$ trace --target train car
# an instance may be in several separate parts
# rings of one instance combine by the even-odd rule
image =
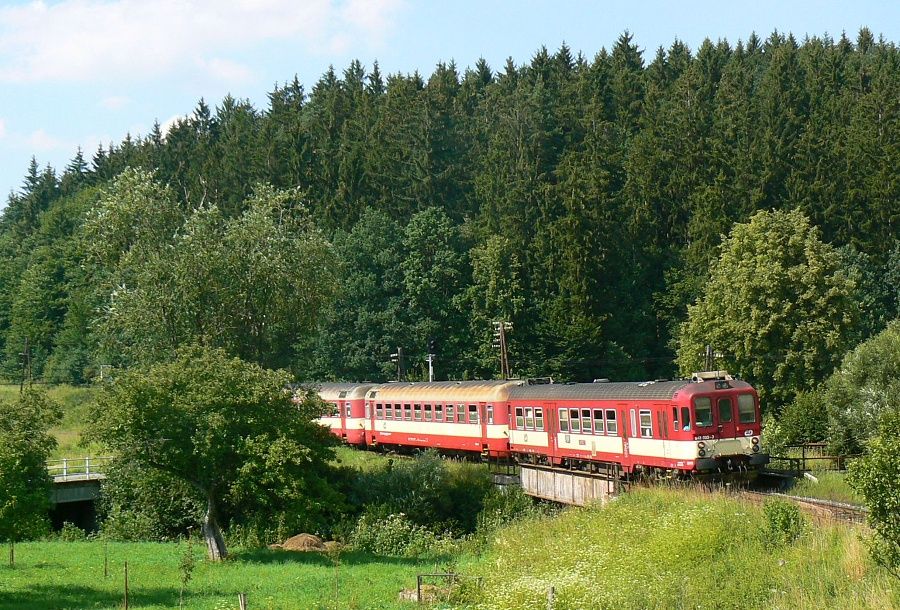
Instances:
[[[367,422],[365,410],[365,398],[367,391],[375,384],[345,383],[321,383],[310,386],[316,389],[320,398],[331,406],[331,411],[318,419],[320,424],[330,429],[332,433],[351,445],[364,445],[366,441],[366,432]]]
[[[698,377],[697,381],[523,385],[511,388],[509,392],[510,425],[509,436],[510,451],[519,461],[592,468],[599,464],[618,464],[625,473],[677,474],[722,472],[758,468],[769,461],[760,444],[761,421],[758,397],[754,389],[745,382],[723,376],[720,380]]]
[[[368,445],[398,448],[435,448],[443,452],[478,454],[493,458],[509,456],[507,407],[510,388],[524,384],[524,381],[452,381],[446,382],[390,383],[369,388],[366,401],[369,417]]]

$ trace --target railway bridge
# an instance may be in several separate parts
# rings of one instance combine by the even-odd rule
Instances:
[[[86,530],[96,530],[96,514],[95,503],[99,496],[101,483],[106,477],[106,473],[112,457],[85,457],[83,458],[64,458],[47,462],[48,472],[53,480],[51,492],[51,517],[54,527],[59,528],[65,522],[70,522]]]

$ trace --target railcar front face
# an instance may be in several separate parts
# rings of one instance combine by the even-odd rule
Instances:
[[[702,472],[724,472],[759,468],[770,460],[761,443],[761,422],[758,395],[748,384],[733,384],[727,381],[715,381],[702,383],[688,398],[691,417],[691,426],[696,447],[695,470]]]

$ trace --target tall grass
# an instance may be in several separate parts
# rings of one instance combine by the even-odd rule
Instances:
[[[812,473],[818,479],[818,483],[805,478],[799,480],[785,492],[793,496],[816,498],[838,502],[862,505],[864,501],[847,483],[843,472],[824,471]]]
[[[737,608],[900,608],[900,597],[890,576],[872,565],[859,541],[860,530],[840,526],[806,528],[798,540],[776,547],[764,534],[767,525],[760,509],[731,499],[687,491],[645,490],[625,495],[603,508],[571,509],[557,517],[526,520],[499,531],[483,556],[464,568],[484,578],[485,587],[461,592],[461,602],[466,607],[495,610],[546,607],[549,587],[556,589],[555,610],[590,608]]]

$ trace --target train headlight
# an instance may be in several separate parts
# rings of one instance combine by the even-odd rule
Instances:
[[[706,453],[705,449],[701,448],[700,448],[698,452],[699,457],[703,457],[707,454]]]
[[[759,452],[760,451],[760,447],[758,444],[754,444],[752,447],[752,451],[755,453]]]
[[[702,450],[706,447],[705,443],[701,441],[702,442],[698,442],[697,447],[698,445],[698,449]]]
[[[760,442],[758,437],[754,437],[751,439],[751,443],[754,445],[758,445],[759,443]]]

